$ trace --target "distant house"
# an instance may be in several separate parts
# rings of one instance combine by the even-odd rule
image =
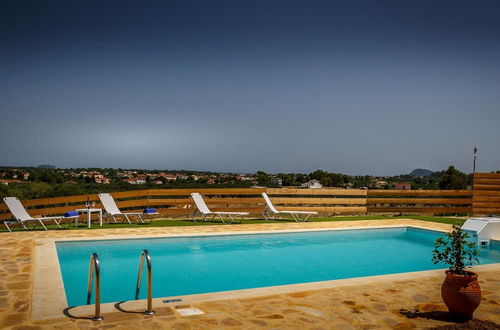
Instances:
[[[318,189],[322,188],[320,181],[314,179],[301,185],[302,188],[314,189]]]
[[[279,187],[282,187],[283,185],[283,180],[282,178],[278,178],[275,177],[271,178],[271,184],[275,185]]]
[[[98,184],[110,184],[110,180],[107,178],[102,176],[100,177],[96,177],[94,178],[94,182]]]
[[[252,175],[250,174],[237,174],[236,177],[238,180],[243,181],[253,181],[254,179]]]
[[[388,183],[385,181],[380,180],[370,184],[370,188],[379,189],[384,189],[387,185],[388,187]]]
[[[172,174],[162,174],[161,176],[165,179],[169,181],[175,181],[176,179],[176,175]]]
[[[411,183],[407,183],[402,182],[398,183],[395,183],[394,185],[394,189],[399,190],[411,190]]]
[[[130,178],[132,179],[124,179],[123,181],[130,184],[145,184],[146,182],[146,180],[142,179],[136,179]]]

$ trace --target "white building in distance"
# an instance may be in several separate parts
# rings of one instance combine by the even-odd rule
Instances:
[[[313,179],[301,185],[302,188],[317,189],[323,188],[319,180]]]

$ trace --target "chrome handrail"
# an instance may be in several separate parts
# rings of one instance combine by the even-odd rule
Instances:
[[[91,304],[92,287],[94,276],[95,272],[95,315],[91,319],[95,321],[99,321],[104,319],[101,314],[100,307],[100,264],[99,259],[97,253],[93,253],[90,257],[89,272],[88,276],[87,297],[87,305]]]
[[[147,309],[143,314],[150,315],[154,315],[155,311],[152,308],[152,268],[151,257],[148,250],[144,249],[141,254],[140,259],[138,274],[135,299],[139,299],[139,295],[142,277],[143,268],[144,264],[144,259],[146,259],[147,268],[148,272],[148,290],[147,305]]]

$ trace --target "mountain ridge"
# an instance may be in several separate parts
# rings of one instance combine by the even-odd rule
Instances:
[[[430,176],[435,172],[427,169],[422,169],[418,168],[420,169],[414,169],[409,175],[409,176],[416,177],[425,177]]]

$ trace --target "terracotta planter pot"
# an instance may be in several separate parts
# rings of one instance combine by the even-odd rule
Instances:
[[[455,274],[446,271],[446,277],[444,283],[442,284],[441,291],[442,298],[452,315],[458,319],[464,320],[468,320],[472,318],[474,312],[480,304],[481,298],[481,290],[477,280],[478,276],[476,273],[471,272],[467,272],[468,276]]]

